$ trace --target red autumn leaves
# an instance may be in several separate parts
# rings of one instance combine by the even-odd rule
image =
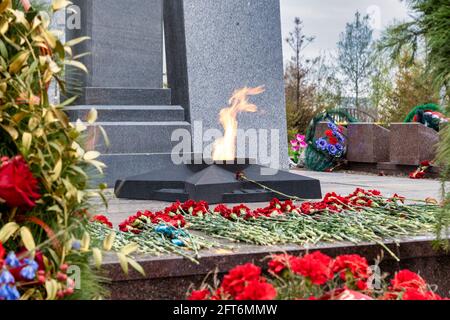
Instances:
[[[430,290],[426,282],[417,274],[408,270],[403,270],[397,273],[390,282],[390,286],[385,286],[377,290],[370,289],[368,285],[372,272],[366,259],[358,255],[341,255],[334,259],[318,251],[299,257],[283,254],[272,256],[268,264],[268,273],[272,278],[264,277],[260,268],[250,263],[238,266],[230,271],[223,279],[217,288],[207,287],[191,292],[188,298],[190,300],[261,300],[286,299],[285,292],[296,293],[290,299],[331,300],[438,300],[443,299]]]
[[[17,156],[10,159],[6,157],[1,158],[0,169],[0,198],[10,207],[26,208],[31,208],[35,206],[35,202],[41,197],[39,193],[38,181],[33,175],[28,165],[21,156]]]

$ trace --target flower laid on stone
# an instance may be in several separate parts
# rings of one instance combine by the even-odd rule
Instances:
[[[433,164],[429,161],[423,161],[419,164],[421,165],[415,171],[410,173],[409,176],[412,179],[424,179],[428,170],[432,165]]]
[[[422,235],[432,232],[435,219],[434,213],[440,209],[436,204],[423,204],[405,205],[405,198],[396,194],[389,198],[384,197],[379,190],[366,190],[359,188],[347,196],[342,196],[335,193],[327,193],[322,201],[294,202],[290,200],[282,201],[274,199],[265,207],[253,209],[243,204],[234,206],[222,204],[211,206],[203,201],[198,202],[190,200],[183,203],[177,202],[159,213],[141,212],[129,218],[119,226],[128,238],[140,242],[145,247],[144,238],[150,239],[160,232],[168,242],[173,240],[172,234],[181,228],[188,236],[190,230],[201,231],[212,237],[260,245],[295,244],[303,245],[324,242],[349,241],[355,243],[363,241],[373,241],[383,246],[383,240],[407,236]],[[183,236],[177,238],[185,242],[190,239]],[[394,253],[384,246],[385,250],[395,258]],[[159,230],[158,225],[165,225],[164,230]],[[187,249],[191,248],[188,242]],[[205,240],[199,240],[202,244]]]
[[[303,256],[295,256],[287,254],[273,255],[269,257],[267,277],[263,275],[261,268],[251,263],[238,266],[229,271],[220,283],[214,286],[205,284],[198,290],[191,291],[188,295],[189,300],[340,300],[442,300],[440,296],[432,291],[427,283],[417,274],[409,270],[403,270],[395,274],[389,285],[384,284],[384,278],[374,279],[377,275],[373,273],[367,261],[364,257],[355,254],[338,256],[334,259],[318,250]]]

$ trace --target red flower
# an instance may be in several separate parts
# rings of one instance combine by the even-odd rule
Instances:
[[[366,259],[358,255],[343,255],[337,257],[334,262],[333,267],[333,273],[339,273],[342,280],[347,281],[347,272],[350,272],[354,279],[359,280],[364,280],[368,279],[369,275],[369,267]],[[357,287],[362,287],[361,282]]]
[[[332,259],[318,251],[311,254],[308,254],[300,258],[291,259],[291,268],[293,272],[303,276],[309,278],[313,284],[317,285],[321,285],[325,284],[328,280],[332,279],[333,275],[331,271]]]
[[[429,167],[431,166],[431,162],[427,160],[426,161],[422,161],[420,164],[421,167]]]
[[[295,206],[292,200],[286,200],[282,206],[281,210],[284,212],[291,213],[299,213],[299,209]]]
[[[274,300],[277,295],[277,291],[272,285],[262,281],[252,281],[247,284],[244,290],[240,294],[236,296],[236,300]]]
[[[331,145],[335,145],[339,142],[337,138],[333,137],[329,137],[329,142]]]
[[[234,213],[233,212],[233,211],[224,205],[223,204],[219,204],[214,210],[215,213],[217,213],[221,215],[225,218],[230,220],[235,219],[239,216],[238,215]]]
[[[95,215],[91,220],[91,222],[97,222],[105,225],[112,229],[113,227],[113,225],[106,216],[102,215]]]
[[[405,289],[408,290],[408,289],[421,290],[426,290],[427,286],[425,280],[417,274],[409,270],[401,270],[395,275],[394,279],[391,280],[392,290],[401,291]]]
[[[8,206],[15,207],[24,207],[29,208],[35,206],[35,201],[41,197],[39,193],[38,182],[33,176],[28,165],[20,155],[2,163],[0,167],[0,198],[4,200]]]
[[[270,258],[273,258],[269,262],[268,264],[269,268],[269,272],[273,274],[278,275],[281,273],[285,270],[290,268],[291,262],[292,259],[296,258],[292,256],[287,254],[282,254],[280,255],[275,255]]]
[[[183,210],[184,211],[188,213],[192,213],[192,211],[197,205],[197,203],[193,200],[189,200],[182,204],[181,207]]]
[[[3,246],[2,242],[0,242],[0,270],[3,266],[3,262],[6,252]]]
[[[229,294],[234,298],[238,295],[243,292],[248,283],[252,281],[259,281],[261,274],[261,269],[253,264],[249,263],[244,265],[239,266],[231,270],[224,278],[222,282],[222,288],[223,292]]]
[[[251,213],[251,209],[248,207],[242,204],[241,205],[233,207],[232,212],[238,216],[238,217],[243,216],[247,216]]]
[[[211,294],[209,290],[205,289],[206,290],[202,290],[192,291],[189,297],[188,296],[188,300],[193,301],[208,300]]]
[[[283,205],[279,199],[274,198],[270,203],[269,206],[269,208],[273,208],[280,209],[284,206]]]
[[[329,138],[335,137],[334,136],[334,134],[332,130],[329,129],[325,131],[325,135]]]
[[[174,214],[181,214],[180,209],[182,209],[182,205],[178,200],[177,202],[173,204],[169,207],[168,207],[163,211],[167,214],[173,213]]]
[[[414,301],[423,300],[443,300],[441,299],[443,298],[436,294],[431,291],[425,291],[425,292],[414,289],[407,289],[403,294],[401,298],[401,300],[416,300]]]

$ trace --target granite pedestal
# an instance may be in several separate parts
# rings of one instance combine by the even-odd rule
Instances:
[[[439,134],[434,130],[419,123],[393,123],[390,128],[391,133],[390,138],[390,162],[397,165],[409,165],[418,166],[421,162],[426,160],[431,161],[435,159],[436,155],[437,145],[439,141]]]
[[[351,162],[362,163],[376,163],[389,161],[389,147],[390,131],[378,125],[371,123],[356,123],[354,124],[349,124],[347,130],[348,146],[346,159]]]
[[[216,270],[220,276],[240,264],[252,262],[263,268],[267,268],[267,260],[263,259],[273,253],[286,253],[299,255],[318,250],[333,257],[344,254],[359,254],[367,258],[370,264],[380,257],[384,257],[380,265],[381,272],[393,275],[397,271],[406,268],[419,273],[432,285],[437,285],[437,293],[445,296],[449,296],[450,284],[448,276],[450,272],[450,256],[443,252],[434,251],[432,247],[433,237],[418,237],[414,238],[398,240],[398,245],[390,241],[384,243],[400,258],[400,262],[396,261],[377,244],[373,243],[363,243],[356,245],[348,243],[320,244],[308,247],[304,247],[291,245],[267,247],[239,244],[234,251],[222,250],[211,250],[200,253],[199,264],[195,264],[183,258],[175,256],[149,257],[138,257],[139,262],[146,272],[145,277],[132,270],[128,276],[124,275],[115,256],[105,256],[105,268],[112,279],[110,286],[112,299],[129,300],[138,300],[164,299],[168,300],[185,299],[187,291],[193,286],[198,289],[210,272]],[[209,282],[213,281],[209,277]]]
[[[265,85],[266,91],[250,100],[260,108],[256,114],[239,114],[239,129],[257,129],[276,130],[277,136],[273,138],[278,145],[273,152],[275,157],[280,157],[278,163],[266,163],[258,154],[257,159],[260,164],[288,168],[287,135],[284,90],[282,44],[280,14],[280,4],[278,0],[229,0],[225,1],[209,0],[165,0],[165,30],[167,49],[168,75],[169,86],[172,90],[172,104],[181,105],[189,111],[189,120],[194,121],[202,121],[204,130],[211,128],[222,129],[218,121],[219,111],[225,107],[234,90],[247,86],[252,87]],[[211,143],[202,140],[202,133],[193,132],[195,153],[202,153],[202,146]],[[238,157],[254,157],[248,154],[237,154]]]
[[[190,125],[186,120],[185,111],[181,106],[171,105],[171,89],[163,89],[163,0],[74,0],[74,4],[80,8],[81,22],[81,29],[66,29],[67,40],[82,36],[88,36],[92,39],[75,47],[75,54],[90,52],[82,60],[89,70],[89,74],[80,77],[79,73],[71,74],[72,69],[68,69],[69,77],[78,77],[82,84],[81,93],[76,105],[67,109],[72,121],[84,120],[91,107],[97,109],[99,115],[97,124],[88,127],[88,146],[103,153],[100,159],[108,166],[103,177],[96,180],[112,185],[119,179],[139,174],[156,168],[170,160],[170,156],[173,146],[171,135],[175,129],[185,129],[190,132]],[[105,130],[111,145],[105,145],[99,126]]]

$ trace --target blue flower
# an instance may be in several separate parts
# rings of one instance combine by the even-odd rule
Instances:
[[[338,151],[339,152],[343,152],[344,150],[344,146],[338,143],[338,144],[335,145],[335,146]]]
[[[3,285],[1,285],[0,288],[0,300],[19,300],[20,298],[20,294],[15,286]]]
[[[155,227],[155,232],[160,233],[168,237],[172,237],[174,233],[175,229],[175,228],[165,225],[159,225]]]
[[[7,270],[3,270],[3,271],[0,275],[0,284],[11,284],[15,283],[15,280],[13,275]]]
[[[7,287],[8,287],[7,285],[3,284],[4,285],[0,285],[0,300],[4,300],[7,299],[7,298],[9,294]]]
[[[76,240],[72,242],[72,249],[77,251],[81,249],[81,242],[77,240]]]
[[[20,275],[24,278],[28,280],[32,280],[35,279],[36,275],[36,269],[35,269],[30,265],[29,265],[25,267],[20,271]]]
[[[321,139],[316,140],[316,144],[317,148],[318,148],[323,151],[327,149],[328,145],[328,142],[323,138],[319,138]]]
[[[327,148],[328,152],[333,156],[336,156],[338,152],[337,147],[336,149],[335,145],[331,145],[331,143]]]
[[[5,263],[11,268],[17,268],[21,266],[20,262],[16,256],[14,252],[10,252],[7,256],[6,260],[5,258]]]
[[[333,132],[334,133],[338,132],[339,130],[338,126],[332,122],[328,122],[328,126]]]
[[[339,142],[343,144],[345,142],[345,138],[344,137],[341,133],[337,132],[336,131],[335,135]]]
[[[25,260],[24,258],[24,263],[29,266],[36,271],[37,271],[39,266],[38,266],[37,262],[36,262],[33,260],[26,258]]]
[[[171,242],[175,245],[180,247],[184,247],[185,246],[184,242],[178,239],[172,239]]]

